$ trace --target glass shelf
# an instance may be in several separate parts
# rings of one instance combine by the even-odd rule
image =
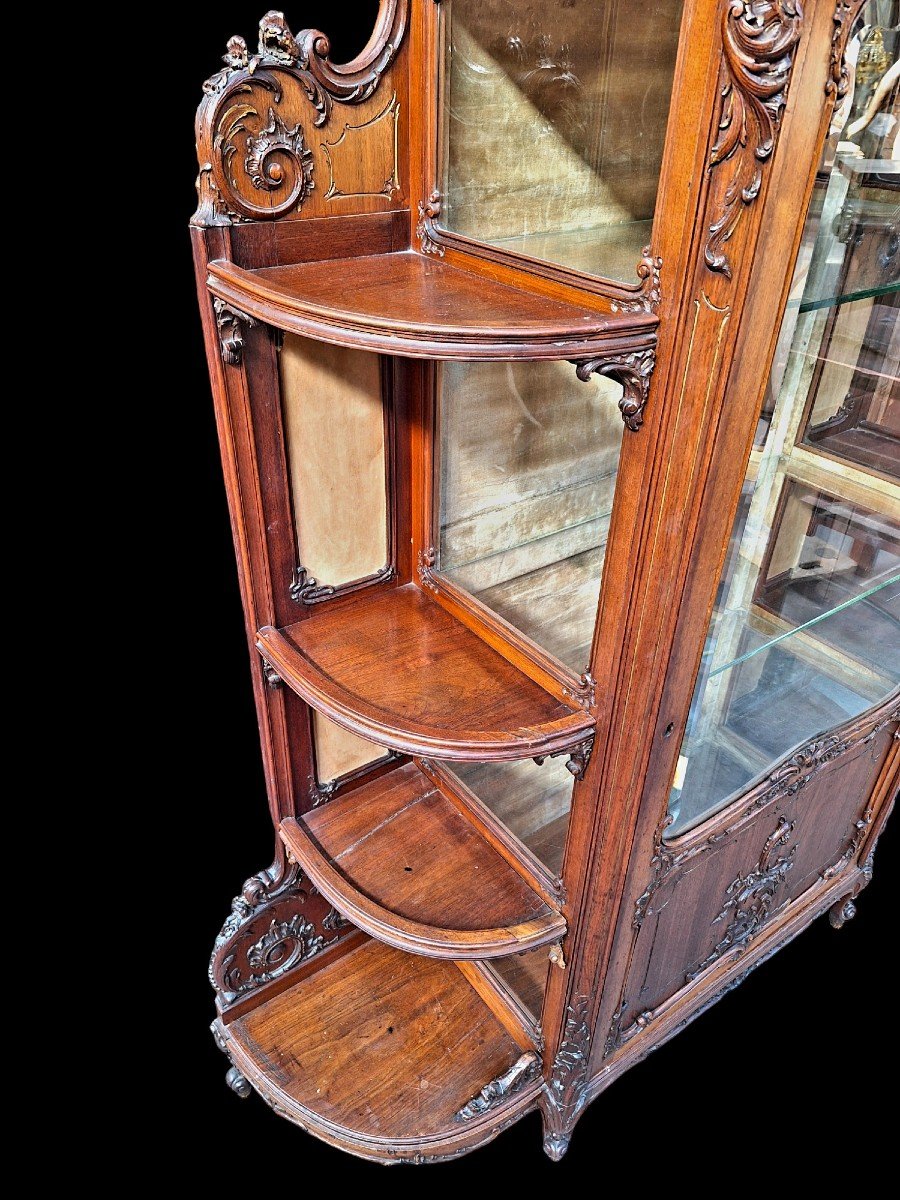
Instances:
[[[798,305],[795,300],[792,305],[802,314],[819,310],[833,308],[860,300],[877,298],[883,296],[889,295],[900,290],[900,283],[892,282],[868,288],[860,288],[854,291],[826,297],[805,299]]]

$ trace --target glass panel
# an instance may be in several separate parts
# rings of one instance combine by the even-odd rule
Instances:
[[[540,1020],[547,979],[549,963],[547,946],[513,956],[491,960],[491,964],[506,984],[526,1007],[535,1020]]]
[[[566,768],[564,758],[547,759],[541,767],[532,761],[483,763],[453,763],[452,770],[513,833],[533,852],[554,876],[561,872],[574,780]]]
[[[385,435],[379,355],[333,346],[286,334],[280,357],[284,423],[300,564],[322,585],[339,585],[378,573],[388,562]]]
[[[683,0],[614,0],[599,6],[592,0],[569,0],[559,5],[533,0],[452,0],[449,6],[447,136],[444,221],[449,229],[509,250],[590,273],[633,282],[642,247],[650,241],[673,79]]]
[[[800,743],[852,718],[887,696],[900,681],[900,493],[898,465],[898,296],[900,292],[900,153],[897,73],[884,79],[900,48],[897,0],[871,0],[851,44],[850,61],[858,57],[857,83],[832,131],[806,223],[803,242],[719,589],[670,801],[670,836],[682,832],[721,808]]]
[[[623,429],[617,402],[622,386],[597,375],[582,384],[570,363],[446,364],[443,370],[441,417],[440,571],[578,673],[588,665]]]

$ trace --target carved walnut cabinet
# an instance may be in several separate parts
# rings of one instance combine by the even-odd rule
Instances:
[[[274,863],[246,882],[213,948],[214,1038],[230,1060],[228,1083],[323,1140],[371,1160],[427,1162],[466,1153],[538,1107],[549,1157],[559,1159],[587,1102],[825,911],[837,927],[853,915],[900,778],[900,326],[898,0],[567,0],[383,0],[368,45],[351,63],[333,63],[327,38],[267,12],[254,45],[234,36],[198,110],[199,204],[192,223],[198,287],[237,555],[276,851]]]

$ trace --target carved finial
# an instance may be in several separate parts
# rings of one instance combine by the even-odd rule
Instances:
[[[292,65],[301,58],[301,50],[288,25],[283,13],[275,10],[269,10],[261,20],[259,28],[259,53],[285,65]]]
[[[244,68],[248,65],[248,50],[246,42],[243,37],[236,35],[229,39],[223,61],[228,66],[236,70]]]

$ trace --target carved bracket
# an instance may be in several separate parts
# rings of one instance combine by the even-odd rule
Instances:
[[[663,263],[662,257],[652,255],[652,248],[648,245],[642,249],[642,257],[636,272],[642,283],[633,300],[614,299],[611,304],[611,310],[621,312],[645,312],[653,314],[658,311],[661,299],[660,276]]]
[[[593,373],[614,379],[621,384],[624,393],[618,403],[626,429],[636,433],[643,425],[643,412],[648,399],[650,380],[655,366],[656,356],[655,347],[648,347],[641,350],[585,360],[573,360],[578,378],[584,382],[588,381]]]
[[[571,699],[580,707],[586,711],[590,711],[595,707],[596,701],[595,691],[596,682],[590,671],[586,670],[580,677],[578,686],[571,688],[563,686],[562,690],[563,694]]]
[[[209,979],[221,1002],[226,1007],[250,992],[278,978],[338,940],[337,926],[329,922],[333,909],[305,880],[296,863],[287,865],[284,870],[277,864],[250,878],[245,884],[240,895],[233,900],[231,912],[216,940],[209,966]]]
[[[416,228],[416,232],[423,253],[443,257],[445,253],[444,247],[435,240],[433,222],[440,216],[442,205],[442,196],[439,190],[433,190],[427,201],[419,201],[418,206],[419,221]]]
[[[283,680],[274,667],[264,659],[261,659],[263,675],[266,683],[269,688],[276,690],[283,687]]]
[[[438,590],[433,573],[437,558],[437,553],[435,547],[429,547],[419,551],[418,555],[417,574],[421,584],[430,590],[436,593]]]
[[[239,366],[243,358],[243,340],[241,323],[251,327],[256,323],[251,317],[228,305],[221,299],[215,298],[213,304],[219,334],[221,357],[227,365]]]
[[[708,269],[731,279],[731,266],[725,250],[745,209],[757,199],[761,188],[763,166],[771,160],[779,131],[794,59],[793,53],[802,31],[803,13],[799,0],[747,0],[743,3],[730,1],[722,4],[723,60],[720,79],[719,135],[709,154],[708,173],[714,172],[721,164],[732,161],[733,170],[727,185],[713,204],[718,214],[710,226],[703,258]]]
[[[537,756],[532,760],[541,767],[548,757],[556,758],[568,753],[566,768],[577,780],[582,780],[592,754],[595,739],[593,734],[569,751],[560,751],[550,755]]]
[[[527,1083],[534,1079],[540,1072],[540,1061],[535,1053],[529,1052],[524,1054],[502,1075],[492,1080],[483,1087],[479,1093],[470,1100],[454,1114],[454,1121],[463,1122],[490,1111],[502,1101],[517,1093]]]
[[[388,564],[370,576],[338,585],[319,584],[317,580],[309,574],[305,567],[299,566],[295,569],[289,593],[293,602],[311,605],[358,590],[364,587],[390,581],[395,575],[394,565]]]

